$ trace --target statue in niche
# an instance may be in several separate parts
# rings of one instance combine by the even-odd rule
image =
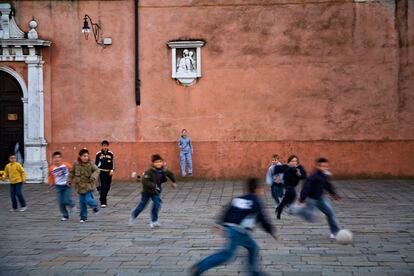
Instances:
[[[193,57],[194,53],[193,51],[189,51],[188,49],[184,49],[183,53],[183,57],[179,60],[177,68],[177,72],[182,73],[189,73],[196,72],[196,66],[195,61]]]

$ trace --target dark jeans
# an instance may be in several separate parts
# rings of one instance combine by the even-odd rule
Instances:
[[[329,200],[323,197],[317,199],[308,198],[306,201],[306,207],[300,208],[293,210],[293,214],[297,215],[308,221],[314,221],[314,209],[316,208],[320,210],[326,217],[332,234],[336,235],[340,229],[337,222],[336,218],[335,213]]]
[[[102,171],[100,173],[100,191],[99,189],[100,195],[100,203],[103,204],[107,205],[107,195],[110,189],[111,184],[112,180],[112,175],[111,177],[110,172]]]
[[[258,255],[259,249],[255,241],[251,237],[248,233],[242,233],[232,227],[226,227],[227,241],[228,239],[226,246],[220,251],[212,255],[207,257],[195,265],[196,271],[194,275],[200,275],[204,272],[214,267],[218,266],[231,259],[232,259],[235,254],[236,250],[239,246],[245,247],[248,251],[249,254],[247,263],[248,269],[251,275],[260,275],[257,265]]]
[[[87,207],[88,205],[92,208],[96,210],[97,206],[97,204],[93,196],[93,194],[92,192],[88,192],[84,194],[79,194],[80,215],[80,219],[83,220],[87,220]]]
[[[69,218],[69,214],[67,209],[66,207],[72,208],[75,206],[71,198],[71,192],[72,190],[70,186],[64,185],[56,185],[57,195],[57,199],[60,210],[64,218]]]
[[[139,204],[137,206],[132,212],[132,216],[135,218],[144,210],[147,205],[149,200],[151,199],[153,203],[153,207],[151,213],[151,221],[153,222],[157,222],[158,220],[158,214],[161,207],[161,203],[162,203],[160,196],[158,194],[150,195],[142,191],[141,196],[141,200]]]
[[[276,203],[276,204],[280,204],[280,198],[283,197],[283,183],[277,183],[273,182],[271,186],[271,192],[272,196],[274,199]]]
[[[10,184],[10,196],[12,203],[12,208],[15,209],[19,208],[18,207],[17,200],[18,198],[19,202],[22,208],[25,207],[26,207],[26,203],[22,193],[22,187],[23,183],[19,182],[21,183]],[[17,199],[16,198],[17,196]]]
[[[280,216],[285,206],[289,205],[295,201],[296,197],[296,191],[294,187],[286,187],[286,190],[283,198],[282,201],[276,209],[278,219]]]

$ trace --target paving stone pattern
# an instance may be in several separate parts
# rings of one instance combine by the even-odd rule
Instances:
[[[140,183],[114,183],[109,195],[109,207],[95,215],[89,210],[88,223],[79,224],[79,214],[75,213],[67,222],[61,222],[54,191],[48,192],[46,185],[25,185],[23,190],[28,206],[27,212],[8,212],[11,206],[8,185],[0,185],[0,275],[170,275],[174,276],[187,275],[188,269],[192,264],[218,249],[224,240],[218,233],[210,231],[216,216],[231,198],[243,194],[243,183],[239,181],[188,181],[179,183],[179,187],[175,190],[166,185],[162,196],[163,204],[160,216],[161,228],[153,230],[148,227],[150,207],[144,211],[133,226],[127,225],[130,212],[140,198]],[[342,201],[333,203],[341,226],[354,232],[354,245],[342,246],[329,239],[329,229],[323,216],[315,223],[307,223],[283,213],[281,221],[275,220],[274,203],[267,188],[264,200],[268,214],[280,235],[280,241],[275,241],[258,227],[253,234],[261,249],[260,258],[263,271],[270,275],[306,276],[320,275],[359,276],[400,275],[414,275],[414,180],[349,180],[336,182],[336,186],[342,197]],[[212,270],[204,275],[246,275],[246,251],[240,248],[233,262]],[[75,193],[73,199],[79,200]]]

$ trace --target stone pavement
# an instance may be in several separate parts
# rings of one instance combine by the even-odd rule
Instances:
[[[108,208],[95,215],[89,209],[89,222],[80,225],[77,213],[69,221],[61,222],[53,191],[49,193],[46,185],[25,185],[24,192],[29,208],[26,212],[7,213],[10,206],[8,185],[0,185],[0,275],[171,275],[175,276],[186,275],[188,267],[201,258],[215,251],[222,244],[223,238],[209,229],[222,206],[232,197],[242,194],[242,183],[237,181],[197,181],[179,183],[179,188],[174,190],[166,186],[163,195],[163,206],[160,217],[162,227],[155,230],[149,229],[149,207],[144,211],[134,226],[128,226],[127,222],[130,212],[139,198],[140,184],[132,183],[115,183],[110,193]],[[265,195],[269,215],[276,226],[281,238],[276,242],[258,228],[253,234],[261,248],[261,264],[267,275],[414,275],[414,180],[354,180],[336,182],[336,186],[343,199],[333,204],[342,227],[351,229],[354,234],[354,245],[342,246],[330,240],[328,227],[322,216],[318,222],[310,224],[284,214],[281,221],[276,221],[269,191]],[[234,262],[210,271],[207,275],[245,275],[246,250],[240,248]]]

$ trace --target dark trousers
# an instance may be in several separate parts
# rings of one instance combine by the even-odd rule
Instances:
[[[283,183],[277,183],[273,182],[271,186],[271,192],[272,196],[274,199],[277,205],[281,203],[280,198],[284,197],[283,196]]]
[[[100,191],[99,189],[100,195],[100,203],[103,204],[107,205],[107,195],[109,192],[112,180],[112,175],[111,177],[110,172],[102,171],[100,173]]]
[[[18,198],[21,207],[26,207],[26,203],[22,193],[22,185],[24,185],[20,182],[21,183],[10,184],[10,196],[12,203],[12,207],[13,209],[17,209],[18,207],[17,200]],[[16,198],[17,196],[17,199]]]
[[[280,216],[285,206],[289,205],[295,201],[297,194],[296,196],[296,191],[294,187],[286,187],[286,190],[283,198],[281,203],[280,203],[276,209],[277,214],[277,218],[280,219]]]

